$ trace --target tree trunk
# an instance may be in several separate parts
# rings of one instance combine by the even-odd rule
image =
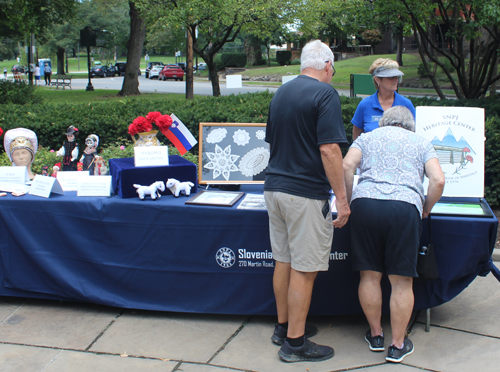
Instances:
[[[65,68],[64,63],[65,49],[61,47],[57,47],[57,74],[64,75]]]
[[[187,38],[186,43],[186,99],[194,99],[194,88],[193,65],[193,38],[190,31],[186,29],[186,34]]]
[[[397,41],[397,64],[398,62],[399,66],[403,66],[403,57],[402,59],[403,51],[403,40],[404,42],[403,33],[403,29],[402,27],[398,27],[396,35]]]
[[[221,94],[219,82],[219,77],[217,71],[216,65],[214,61],[214,57],[211,55],[209,59],[206,59],[207,67],[209,70],[209,76],[212,86],[213,96],[216,97],[220,96]]]
[[[140,95],[139,87],[138,74],[140,67],[140,62],[145,36],[146,25],[144,20],[139,13],[135,6],[134,1],[129,1],[130,11],[130,17],[131,21],[130,28],[130,36],[127,45],[127,63],[123,82],[122,89],[118,94],[119,96]]]

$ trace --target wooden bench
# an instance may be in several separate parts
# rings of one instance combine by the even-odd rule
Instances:
[[[72,75],[55,75],[51,77],[51,80],[50,87],[55,86],[57,90],[58,86],[62,86],[64,90],[66,86],[70,87],[71,90],[71,81],[73,77]]]

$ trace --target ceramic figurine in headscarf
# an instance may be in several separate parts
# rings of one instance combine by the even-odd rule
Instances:
[[[77,171],[77,159],[79,152],[79,148],[76,142],[76,137],[80,131],[74,126],[72,125],[68,127],[66,134],[67,140],[64,142],[62,147],[57,151],[56,156],[63,156],[62,171]]]
[[[95,158],[97,155],[96,149],[99,143],[99,138],[96,134],[92,134],[87,137],[85,141],[86,147],[81,158],[80,157],[80,162],[83,163],[83,171],[89,171],[89,175],[94,175],[94,170],[96,162],[95,163]]]
[[[6,131],[4,139],[4,148],[13,166],[26,166],[30,180],[32,180],[34,176],[31,170],[31,166],[38,148],[38,142],[36,134],[31,130],[24,128],[16,128]]]

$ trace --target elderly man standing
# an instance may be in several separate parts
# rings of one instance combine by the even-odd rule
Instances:
[[[271,155],[265,179],[264,192],[270,223],[270,235],[273,257],[276,261],[273,284],[277,307],[278,321],[271,341],[282,346],[278,354],[281,359],[287,362],[328,360],[335,354],[331,347],[318,345],[307,339],[317,333],[317,328],[306,324],[314,282],[318,272],[328,270],[329,258],[333,236],[333,227],[341,227],[346,224],[350,213],[344,182],[341,151],[339,145],[347,143],[338,93],[330,84],[335,71],[333,64],[333,53],[327,45],[317,40],[308,43],[301,52],[301,75],[279,88],[270,104],[265,140],[270,144]],[[332,188],[337,198],[337,218],[333,222],[329,201]]]

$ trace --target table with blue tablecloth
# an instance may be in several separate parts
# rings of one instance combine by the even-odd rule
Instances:
[[[187,312],[231,314],[275,314],[272,279],[274,265],[269,242],[268,219],[266,210],[237,209],[239,202],[233,207],[186,205],[187,197],[175,198],[168,194],[157,200],[123,199],[116,195],[109,197],[77,197],[75,192],[67,192],[63,195],[52,194],[49,199],[28,195],[17,197],[10,195],[0,198],[0,295],[80,301],[127,308]],[[460,293],[480,274],[485,274],[492,269],[491,257],[499,221],[493,216],[484,218],[433,216],[433,237],[440,274],[437,280],[415,283],[416,310],[433,307],[448,301]],[[331,315],[361,313],[357,295],[359,274],[351,271],[350,248],[350,224],[340,229],[336,229],[330,257],[330,271],[319,273],[314,289],[310,314]],[[262,193],[262,185],[243,185],[240,191],[248,193]],[[427,239],[424,220],[422,240]]]

